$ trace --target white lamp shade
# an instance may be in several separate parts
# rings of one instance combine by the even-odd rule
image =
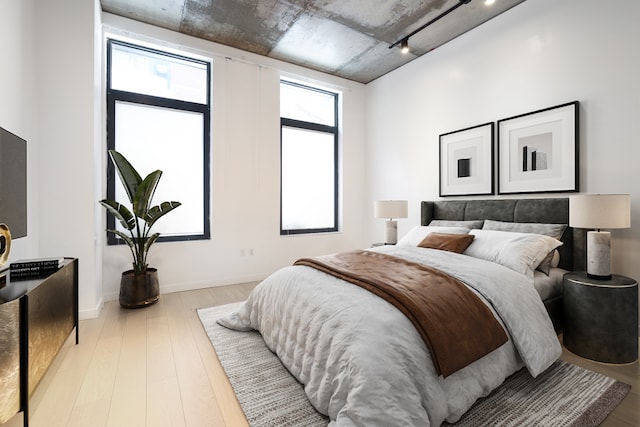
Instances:
[[[386,218],[390,219],[397,218],[408,218],[408,202],[405,200],[381,200],[375,201],[374,210],[374,218]]]
[[[569,202],[569,225],[572,227],[590,229],[607,229],[630,228],[630,196],[627,194],[596,194],[586,195],[579,195],[571,196]]]

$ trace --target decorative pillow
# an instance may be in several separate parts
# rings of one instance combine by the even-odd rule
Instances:
[[[554,250],[553,253],[552,259],[550,265],[551,268],[556,268],[559,266],[560,260],[560,254],[558,250]]]
[[[567,227],[566,224],[525,223],[505,222],[490,220],[485,220],[482,230],[491,230],[515,232],[526,233],[533,233],[552,237],[560,241]],[[554,250],[547,255],[537,268],[539,270],[548,275],[551,267],[553,258],[557,254],[559,263],[559,253]]]
[[[475,235],[475,239],[469,247],[465,250],[464,254],[500,264],[524,275],[533,280],[534,271],[550,252],[561,246],[563,243],[549,236],[530,233],[522,233],[488,230],[471,230],[470,234]]]
[[[432,232],[427,235],[423,241],[418,244],[419,247],[435,249],[459,253],[463,253],[467,247],[471,244],[475,236],[470,234],[454,234],[446,233]]]
[[[558,267],[559,263],[560,257],[558,250],[554,250],[546,256],[537,268],[538,271],[540,271],[546,275],[549,275],[549,271],[553,266],[553,268]]]
[[[470,229],[479,229],[483,227],[484,220],[432,220],[429,224],[429,226],[435,226],[458,227],[462,227]]]
[[[453,234],[468,234],[470,230],[468,228],[458,227],[423,226],[417,226],[412,229],[397,242],[396,246],[411,246],[416,247],[421,242],[422,242],[427,235],[432,232],[448,233]]]

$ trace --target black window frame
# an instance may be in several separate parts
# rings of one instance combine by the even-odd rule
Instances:
[[[338,105],[339,97],[339,93],[326,90],[283,79],[281,79],[279,84],[286,84],[308,90],[314,91],[334,97],[334,126],[317,123],[280,117],[280,159],[281,163],[280,170],[280,235],[289,235],[312,234],[334,232],[339,231],[339,113]],[[291,229],[283,229],[283,205],[282,182],[283,178],[282,173],[283,127],[294,128],[333,134],[334,140],[334,202],[333,227],[317,228]]]
[[[107,159],[109,158],[108,150],[115,149],[115,108],[117,101],[199,113],[203,114],[203,207],[203,234],[185,235],[160,236],[157,242],[204,240],[209,240],[211,235],[210,228],[210,160],[211,150],[210,146],[211,124],[211,62],[160,50],[116,39],[108,38],[107,43],[106,93],[107,109]],[[206,104],[202,104],[114,89],[111,86],[112,46],[115,44],[152,53],[205,65],[207,70]],[[115,199],[116,178],[117,174],[114,166],[110,160],[107,164],[107,199]],[[114,245],[126,243],[112,233],[107,232],[107,245]],[[112,214],[107,212],[107,229],[115,229],[116,219]]]

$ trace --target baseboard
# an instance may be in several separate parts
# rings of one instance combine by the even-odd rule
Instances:
[[[161,286],[161,294],[178,292],[223,286],[264,280],[263,279],[267,276],[247,276],[243,277],[235,278],[225,281],[219,281],[213,282],[209,280],[204,281],[176,284],[175,285]]]
[[[165,294],[202,289],[213,287],[225,286],[242,283],[261,281],[268,276],[266,275],[255,275],[229,278],[225,279],[221,279],[214,281],[210,280],[206,280],[194,282],[186,282],[174,284],[164,284],[161,280],[160,285],[160,295]],[[119,293],[115,292],[103,294],[104,301],[113,301],[119,299]]]
[[[83,320],[97,318],[100,314],[104,306],[104,298],[100,298],[95,307],[90,309],[80,310],[79,309],[78,317],[79,315],[79,320]]]

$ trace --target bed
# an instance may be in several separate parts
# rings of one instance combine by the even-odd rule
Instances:
[[[421,225],[427,225],[434,220],[451,220],[455,221],[482,220],[486,219],[500,221],[523,223],[535,223],[568,224],[569,218],[569,203],[568,198],[547,198],[543,199],[518,199],[425,201],[421,202]],[[584,230],[567,227],[561,239],[563,245],[559,248],[560,260],[558,267],[567,271],[580,271],[586,269],[586,235]],[[557,290],[543,296],[544,304],[553,322],[556,331],[560,332],[562,328],[562,292]]]
[[[487,395],[516,371],[525,368],[534,376],[541,374],[560,356],[561,350],[554,328],[560,326],[559,295],[548,295],[543,299],[533,285],[534,271],[518,271],[495,262],[461,253],[405,244],[417,235],[410,232],[394,246],[383,246],[347,254],[348,258],[331,255],[310,259],[323,265],[334,261],[352,263],[353,258],[402,260],[402,264],[418,272],[451,277],[477,299],[503,331],[504,340],[487,353],[453,369],[442,367],[447,361],[414,321],[398,306],[360,286],[355,286],[345,278],[304,263],[284,268],[274,273],[257,286],[239,310],[219,320],[221,325],[238,330],[259,330],[267,346],[280,358],[285,367],[301,382],[312,405],[330,419],[329,426],[386,426],[391,425],[440,426],[444,421],[455,422],[481,397]],[[519,199],[422,202],[421,207],[421,225],[416,231],[465,229],[449,221],[485,220],[521,224],[568,224],[568,198],[554,199]],[[459,235],[473,234],[472,242],[464,252],[476,252],[497,235],[531,239],[549,244],[554,238],[530,234],[525,236],[482,229],[482,225],[471,231],[460,231]],[[574,253],[582,244],[568,226],[561,238],[563,245],[558,248],[559,262],[555,268],[569,270],[575,267]],[[444,316],[433,329],[437,334],[447,330],[456,331],[464,317],[444,311]],[[453,345],[466,345],[466,339],[451,340]],[[431,226],[433,220],[450,222],[439,226]],[[551,254],[557,249],[557,243],[545,248]],[[394,269],[381,269],[393,277]],[[454,233],[434,233],[449,238]]]

